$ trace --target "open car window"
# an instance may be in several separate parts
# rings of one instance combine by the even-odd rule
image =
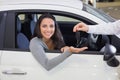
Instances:
[[[84,32],[74,33],[73,30],[74,25],[75,25],[83,20],[84,19],[78,19],[71,16],[57,14],[53,14],[53,17],[54,15],[58,23],[59,27],[59,28],[63,36],[63,38],[67,46],[71,46],[78,47],[88,46],[90,48],[86,51],[99,51],[104,47],[105,43],[110,41],[108,36],[99,35],[93,34],[89,34]],[[41,15],[43,13],[18,13],[16,16],[16,48],[20,49],[24,49],[29,50],[29,43],[32,38],[32,37],[36,23],[38,19]],[[78,36],[80,40],[77,40],[77,38]],[[87,22],[83,21],[85,22],[83,23],[89,23]],[[77,35],[78,34],[80,35]]]
[[[29,49],[29,43],[31,39],[34,32],[34,29],[36,25],[36,23],[38,19],[41,15],[41,13],[23,13],[19,14],[19,12],[16,17],[16,48]],[[81,22],[80,20],[70,17],[66,16],[53,14],[53,17],[54,15],[58,23],[59,27],[59,29],[60,29],[66,44],[66,45],[71,46],[75,46],[76,44],[75,32],[74,34],[72,31],[72,30],[75,24],[78,24],[76,23]]]

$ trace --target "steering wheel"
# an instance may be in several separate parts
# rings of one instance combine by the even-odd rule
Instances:
[[[104,35],[90,34],[87,33],[82,31],[78,31],[80,32],[76,32],[75,36],[76,34],[76,41],[77,39],[76,46],[76,47],[80,48],[86,46],[89,48],[86,50],[96,51],[100,51],[103,46],[105,46],[106,43],[110,43],[109,42],[108,36]]]

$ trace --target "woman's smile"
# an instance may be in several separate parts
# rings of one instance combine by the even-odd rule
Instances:
[[[49,18],[46,18],[42,20],[40,27],[41,33],[44,39],[50,39],[53,35],[55,31],[55,24],[53,20]]]

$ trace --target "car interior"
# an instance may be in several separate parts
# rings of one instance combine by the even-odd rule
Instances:
[[[71,46],[78,47],[88,46],[88,50],[86,51],[99,51],[103,48],[101,47],[104,47],[106,43],[111,43],[111,40],[109,36],[103,35],[90,34],[83,32],[79,31],[81,32],[74,33],[72,30],[75,24],[79,23],[78,22],[68,21],[70,22],[64,21],[57,21],[59,26],[59,28],[63,36],[63,38],[67,46]],[[24,17],[23,21],[22,19],[21,21],[19,16],[18,14],[16,18],[17,20],[17,35],[16,40],[17,44],[17,48],[24,49],[29,49],[29,43],[32,37],[34,31],[35,25],[37,21],[38,18],[36,14],[25,14]]]

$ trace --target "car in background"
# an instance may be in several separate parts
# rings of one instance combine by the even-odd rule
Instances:
[[[98,2],[114,2],[116,0],[95,0]]]
[[[78,32],[76,33],[72,32],[74,25],[80,22],[83,22],[89,25],[93,25],[102,23],[106,23],[116,21],[113,18],[97,9],[93,8],[93,7],[83,3],[79,0],[35,0],[31,1],[27,0],[9,0],[11,1],[5,0],[1,0],[0,5],[0,80],[54,80],[106,80],[119,80],[120,74],[119,75],[120,69],[119,70],[120,52],[120,41],[116,36],[112,35],[104,35],[90,34],[82,32]],[[49,13],[55,16],[55,17],[57,21],[65,42],[68,46],[80,47],[88,45],[89,49],[78,54],[74,54],[67,59],[63,62],[51,70],[49,71],[45,70],[33,56],[29,49],[29,41],[31,40],[31,36],[33,35],[34,28],[38,18],[45,13]],[[52,58],[60,54],[61,52],[56,50],[54,51],[46,51],[46,55],[50,58]],[[112,48],[106,45],[108,41],[112,46],[113,44]],[[104,47],[106,51],[102,53],[100,50]],[[111,52],[113,48],[115,51]]]
[[[100,2],[114,2],[116,0],[88,0],[88,1],[88,4],[92,6],[93,6],[94,2],[95,1],[99,3]],[[86,1],[87,1],[87,0],[84,0]]]

